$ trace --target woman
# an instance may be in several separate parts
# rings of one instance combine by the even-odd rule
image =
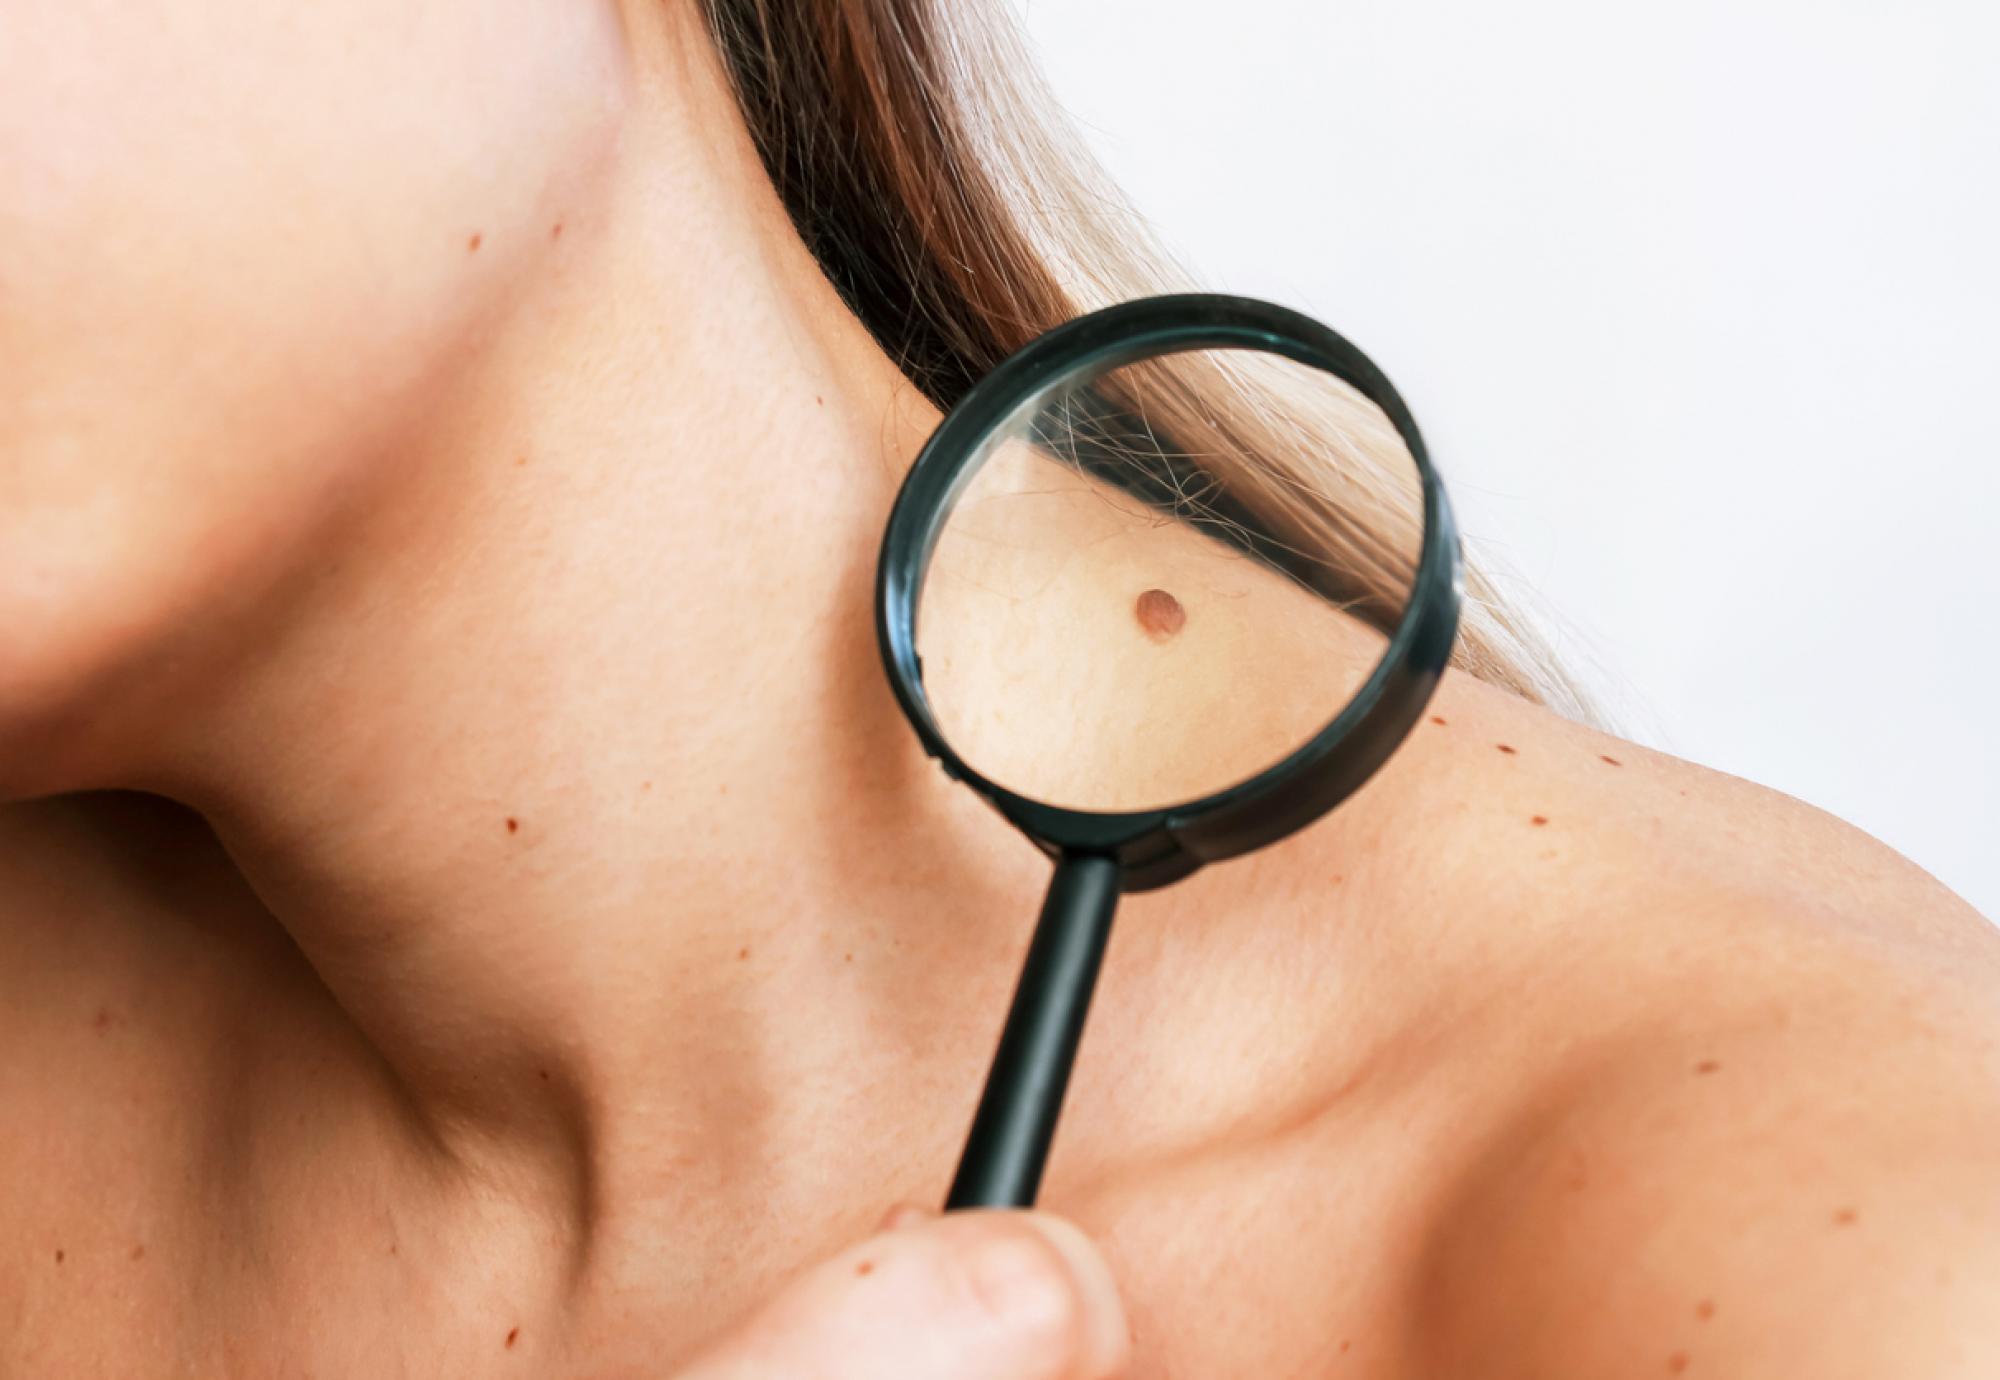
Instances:
[[[1075,195],[1036,231],[998,198],[1036,199],[1051,147],[998,82],[1020,64],[1000,32],[902,0],[594,0],[286,5],[238,2],[17,11],[1,49],[0,392],[0,1080],[0,1373],[11,1375],[1253,1376],[1976,1375],[2000,1369],[2000,941],[1970,908],[1886,848],[1799,803],[1583,727],[1555,672],[1501,614],[1482,609],[1421,730],[1355,799],[1301,836],[1127,905],[1037,1214],[926,1215],[950,1171],[1022,947],[1045,864],[923,760],[882,681],[869,619],[874,547],[900,474],[955,393],[1014,344],[1138,277],[1093,280],[1132,234]]]

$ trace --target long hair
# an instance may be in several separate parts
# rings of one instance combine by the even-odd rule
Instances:
[[[945,411],[1000,360],[1037,335],[1086,311],[1126,298],[1198,288],[1077,139],[1000,0],[700,0],[705,23],[727,69],[743,118],[797,230],[845,301],[912,383]],[[1149,427],[1164,415],[1177,450],[1195,451],[1228,492],[1233,511],[1252,513],[1266,538],[1336,570],[1359,591],[1358,611],[1399,607],[1423,520],[1405,449],[1384,415],[1350,388],[1307,379],[1254,352],[1227,366],[1207,352],[1138,365]],[[1574,719],[1601,723],[1601,715],[1523,612],[1500,597],[1482,559],[1469,552],[1455,667]],[[1201,517],[1201,496],[1179,490],[1176,515]]]

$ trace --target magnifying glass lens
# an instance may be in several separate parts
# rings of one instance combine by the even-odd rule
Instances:
[[[966,764],[1002,787],[1049,804],[1105,813],[1189,803],[1235,785],[1282,761],[1338,715],[1378,665],[1411,594],[1423,531],[1420,473],[1385,414],[1332,374],[1262,350],[1188,350],[1058,379],[1023,401],[984,438],[957,488],[919,587],[915,637],[925,694],[941,733]]]

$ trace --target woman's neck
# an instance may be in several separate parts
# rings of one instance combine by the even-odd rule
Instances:
[[[543,1075],[579,1086],[618,1078],[621,1064],[694,1064],[787,1001],[785,974],[818,949],[863,963],[866,937],[836,934],[822,892],[829,861],[862,850],[908,855],[936,842],[934,783],[876,671],[868,604],[874,551],[894,487],[937,415],[844,308],[798,239],[716,89],[681,91],[633,122],[587,203],[569,209],[540,271],[393,441],[399,460],[371,492],[342,495],[284,596],[208,636],[209,674],[181,696],[112,784],[152,790],[197,808],[355,1021],[441,1122],[502,1125]]]

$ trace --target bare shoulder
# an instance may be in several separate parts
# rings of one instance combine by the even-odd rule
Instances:
[[[1771,995],[1790,1019],[1759,1026],[1751,1016],[1605,1043],[1593,1059],[1540,1089],[1474,1156],[1442,1197],[1417,1284],[1427,1373],[1559,1380],[1617,1374],[1956,1377],[2000,1372],[2000,1051],[1990,1025],[1917,1006],[1925,993],[1900,985],[1885,1000],[1847,998],[1825,990]]]
[[[1937,1377],[2000,1373],[2000,989],[2000,932],[1932,878],[1866,834],[1784,795],[1469,692],[1440,726],[1481,734],[1492,813],[1473,852],[1500,879],[1495,897],[1527,897],[1493,976],[1512,1000],[1485,1013],[1489,1075],[1507,1090],[1437,1189],[1432,1229],[1413,1283],[1422,1373],[1557,1380],[1618,1374]]]

